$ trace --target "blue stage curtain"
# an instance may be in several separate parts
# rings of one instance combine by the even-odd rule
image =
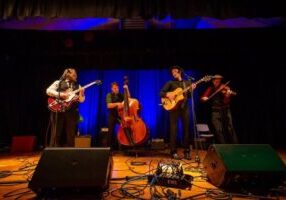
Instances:
[[[115,81],[119,83],[120,90],[123,94],[123,88],[124,76],[127,76],[129,80],[129,88],[132,98],[138,99],[141,105],[141,110],[140,115],[150,131],[150,138],[164,138],[168,140],[169,128],[169,121],[168,112],[160,105],[161,101],[159,94],[160,90],[167,81],[172,79],[169,69],[161,70],[163,69],[145,70],[142,69],[138,70],[98,70],[95,69],[91,70],[79,71],[79,83],[83,86],[97,79],[102,80],[102,84],[97,86],[92,86],[85,90],[86,99],[84,103],[80,104],[80,113],[83,119],[83,121],[79,123],[79,128],[82,135],[89,134],[96,137],[102,127],[107,127],[107,116],[108,112],[105,100],[107,92],[110,92],[110,84]],[[197,73],[186,69],[186,73],[199,78]],[[194,96],[195,102],[199,100],[196,91]],[[179,140],[181,137],[181,131],[178,135]]]

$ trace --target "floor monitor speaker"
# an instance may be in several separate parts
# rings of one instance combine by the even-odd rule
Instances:
[[[45,195],[53,193],[64,193],[66,190],[69,194],[73,191],[78,191],[80,192],[84,190],[95,191],[102,191],[108,187],[109,179],[112,168],[112,160],[110,154],[110,148],[75,148],[64,147],[60,148],[45,148],[43,152],[30,182],[28,187],[38,194]]]
[[[209,181],[214,185],[218,187],[223,187],[227,188],[239,186],[254,186],[252,187],[264,186],[278,184],[285,178],[285,174],[286,170],[285,165],[277,153],[270,145],[266,144],[215,144],[211,145],[207,152],[205,159],[203,161],[203,165],[206,171]]]

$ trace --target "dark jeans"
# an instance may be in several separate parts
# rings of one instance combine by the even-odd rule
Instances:
[[[189,108],[187,107],[182,107],[184,108],[179,107],[178,109],[171,111],[170,112],[170,148],[171,152],[176,152],[177,148],[176,145],[176,141],[178,130],[178,123],[179,119],[180,119],[182,123],[183,137],[183,146],[185,150],[189,150],[189,143],[190,145],[189,136],[189,125],[190,115]]]
[[[231,112],[229,108],[224,108],[220,109],[216,109],[212,110],[212,114],[211,119],[212,124],[216,138],[217,142],[223,144],[230,143],[234,144],[238,143],[238,139],[234,129],[232,121],[232,117]]]
[[[50,118],[51,122],[51,130],[50,145],[48,146],[54,147],[65,146],[74,147],[74,144],[75,136],[77,132],[77,126],[79,118],[79,115],[78,110],[70,110],[68,111],[55,113],[57,112],[51,112]]]
[[[115,133],[115,130],[116,124],[119,124],[119,122],[118,118],[110,115],[109,117],[108,115],[108,129],[107,142],[107,146],[112,147],[110,148],[115,150],[119,148],[118,140],[117,137],[117,133]]]

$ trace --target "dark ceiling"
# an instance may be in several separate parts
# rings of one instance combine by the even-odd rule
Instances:
[[[34,16],[39,16],[49,18],[56,18],[61,17],[74,18],[97,17],[130,18],[137,17],[139,16],[145,19],[149,19],[155,17],[162,19],[169,15],[173,18],[191,18],[197,16],[209,17],[223,19],[229,18],[244,17],[250,18],[261,17],[265,18],[274,17],[285,17],[284,0],[239,0],[214,0],[210,1],[206,0],[134,0],[74,0],[43,0],[39,1],[31,0],[2,0],[0,4],[0,18],[5,19],[15,17],[19,19]]]

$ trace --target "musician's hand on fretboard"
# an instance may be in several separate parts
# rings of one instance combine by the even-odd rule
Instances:
[[[193,91],[197,86],[197,84],[193,83],[191,88],[192,88]]]
[[[84,88],[80,88],[79,92],[81,96],[84,96],[84,90],[85,92]]]

